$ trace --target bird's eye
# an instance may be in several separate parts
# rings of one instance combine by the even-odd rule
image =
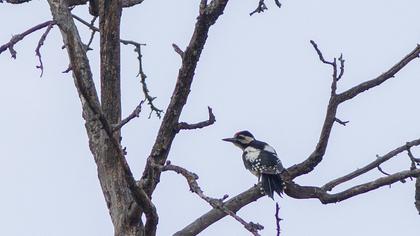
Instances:
[[[240,135],[236,137],[238,138],[236,139],[244,139],[244,137]]]

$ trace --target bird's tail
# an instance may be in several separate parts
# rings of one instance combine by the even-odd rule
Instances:
[[[281,194],[283,193],[284,184],[283,181],[280,176],[281,175],[266,174],[262,174],[261,176],[262,188],[265,194],[269,196],[272,199],[275,191],[281,198]]]

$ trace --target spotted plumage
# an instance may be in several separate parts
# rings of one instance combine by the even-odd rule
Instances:
[[[248,131],[242,131],[235,134],[233,138],[229,138],[223,139],[224,141],[231,142],[243,150],[242,158],[246,169],[259,178],[257,179],[262,182],[262,186],[264,193],[273,198],[273,193],[275,192],[281,196],[283,189],[283,182],[280,176],[280,174],[284,169],[280,160],[277,156],[275,149],[266,143],[255,139],[253,135]]]

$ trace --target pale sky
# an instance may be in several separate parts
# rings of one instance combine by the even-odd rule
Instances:
[[[315,40],[328,60],[343,53],[346,63],[345,74],[338,86],[339,92],[380,75],[416,47],[420,40],[420,2],[415,0],[397,1],[380,0],[364,1],[282,1],[283,7],[279,10],[272,1],[266,1],[269,11],[249,17],[249,13],[256,7],[257,0],[231,0],[216,24],[211,28],[208,41],[198,65],[190,97],[180,120],[193,123],[207,119],[207,106],[212,106],[217,122],[206,129],[182,132],[177,135],[168,159],[200,175],[199,185],[211,197],[233,196],[254,185],[257,179],[243,168],[240,150],[220,140],[240,130],[248,129],[259,139],[273,146],[286,167],[301,162],[311,153],[317,142],[330,92],[331,70],[319,60],[308,40]],[[0,55],[1,84],[0,97],[2,132],[0,146],[0,183],[2,190],[0,197],[0,234],[12,236],[113,235],[113,228],[99,184],[94,161],[89,149],[79,100],[70,74],[62,74],[69,64],[58,29],[54,27],[41,50],[45,69],[43,78],[39,78],[38,62],[34,50],[43,30],[29,36],[16,45],[17,59],[13,61],[7,51]],[[420,62],[417,58],[394,78],[339,107],[338,118],[351,121],[346,127],[335,125],[324,160],[314,171],[295,180],[298,184],[319,185],[363,166],[383,154],[420,136],[419,112]],[[414,181],[407,181],[361,195],[337,204],[323,205],[317,200],[298,200],[288,197],[276,198],[280,205],[282,236],[324,235],[418,235],[420,218],[414,206]],[[198,1],[146,1],[142,4],[124,11],[121,37],[148,44],[143,49],[144,68],[148,78],[148,86],[159,108],[167,108],[181,60],[170,45],[175,43],[184,49],[190,39],[198,9]],[[209,210],[210,206],[190,192],[184,177],[171,173],[164,173],[153,196],[160,218],[157,235],[171,235]],[[145,162],[153,144],[160,122],[155,116],[148,120],[149,109],[145,107],[142,115],[123,128],[123,145],[127,147],[127,158],[136,177],[141,176]],[[8,42],[13,35],[52,18],[46,1],[34,1],[22,5],[0,4],[1,23],[0,45]],[[131,46],[122,46],[122,68],[123,112],[125,116],[131,112],[142,97],[137,71],[136,57]],[[237,213],[246,220],[265,225],[262,235],[275,235],[275,202],[265,196]],[[200,235],[248,235],[247,231],[233,219],[227,217],[208,228]],[[405,153],[381,167],[391,173],[410,168],[410,163]],[[98,36],[89,55],[96,82],[98,78]],[[336,190],[340,190],[383,176],[375,170]],[[73,13],[90,20],[86,7],[77,7]],[[83,26],[79,26],[84,41],[89,40],[89,31]],[[420,156],[420,149],[412,149],[415,155]]]

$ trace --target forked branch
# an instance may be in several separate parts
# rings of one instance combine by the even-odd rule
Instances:
[[[320,188],[325,191],[330,191],[335,187],[339,185],[355,178],[371,170],[376,168],[385,162],[396,156],[402,152],[410,150],[411,147],[418,146],[420,145],[420,139],[417,139],[410,142],[393,150],[382,156],[378,156],[378,158],[372,162],[367,165],[339,178],[333,180],[327,183],[323,186]]]
[[[32,27],[29,29],[19,34],[13,36],[8,43],[4,44],[1,46],[0,47],[0,54],[4,52],[4,51],[8,49],[13,59],[14,58],[15,60],[17,53],[14,48],[15,44],[17,43],[26,37],[26,36],[39,30],[46,27],[52,27],[52,26],[54,23],[55,22],[50,20]],[[42,41],[40,40],[40,42],[44,42]]]
[[[227,215],[229,215],[244,226],[249,232],[256,236],[258,236],[258,230],[262,230],[264,228],[261,224],[251,222],[247,222],[237,215],[232,211],[225,207],[225,203],[223,202],[229,195],[225,195],[220,199],[214,198],[206,196],[199,186],[197,181],[198,175],[187,170],[179,166],[173,165],[167,160],[167,164],[163,167],[162,171],[173,171],[184,176],[190,188],[190,191],[198,195],[202,199],[208,203],[215,209],[217,209],[223,212]],[[187,235],[179,232],[174,235]],[[192,234],[187,234],[190,235]]]
[[[155,142],[148,158],[147,163],[142,176],[141,183],[149,195],[151,195],[160,179],[161,169],[157,168],[165,163],[173,141],[177,133],[179,118],[182,112],[183,108],[187,101],[190,91],[198,61],[207,39],[210,28],[223,12],[229,0],[213,0],[208,5],[206,1],[201,0],[199,8],[199,15],[196,22],[193,34],[187,47],[184,51],[182,59],[182,64],[178,74],[177,81],[169,104],[164,116]]]

